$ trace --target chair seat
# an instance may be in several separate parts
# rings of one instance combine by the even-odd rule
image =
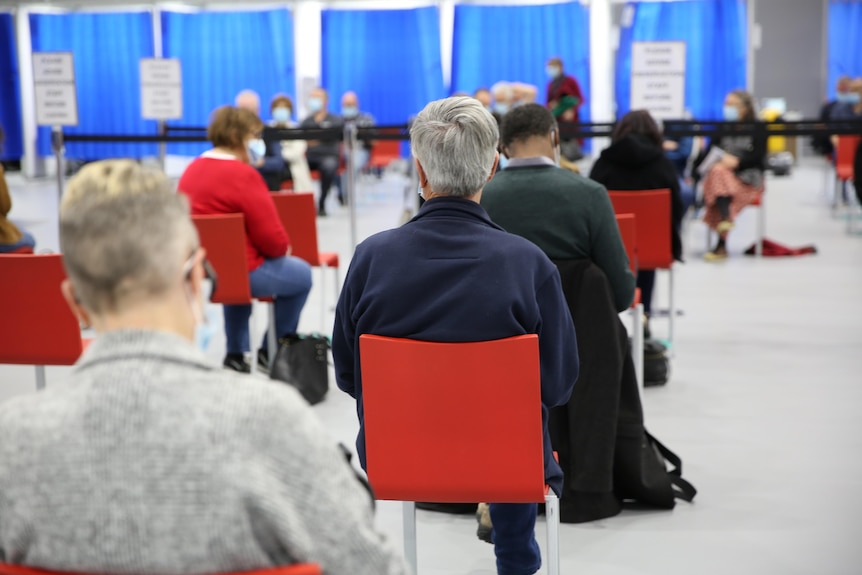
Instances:
[[[853,179],[853,165],[840,165],[836,167],[836,174],[838,179],[846,181]]]
[[[319,252],[318,258],[320,265],[325,265],[329,267],[339,267],[339,258],[338,253],[334,252]]]

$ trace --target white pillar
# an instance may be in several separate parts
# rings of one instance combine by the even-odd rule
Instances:
[[[296,1],[293,6],[295,70],[296,88],[296,106],[297,116],[300,120],[307,115],[306,100],[309,91],[321,83],[322,75],[322,15],[323,3],[317,0]]]
[[[452,63],[454,34],[455,6],[456,0],[439,0],[438,6],[439,16],[441,55],[441,60],[444,86],[449,92],[452,88]]]
[[[609,122],[614,120],[614,75],[613,46],[611,12],[611,0],[590,0],[590,93],[589,98],[592,122]],[[607,144],[607,138],[593,138],[592,143],[592,153],[595,158]]]
[[[18,57],[19,81],[23,146],[22,169],[24,176],[30,178],[45,175],[45,165],[43,159],[38,157],[36,147],[37,129],[35,115],[35,104],[32,61],[32,47],[29,20],[30,11],[25,7],[20,5],[16,11],[16,33]]]
[[[761,28],[756,19],[756,0],[747,0],[746,8],[747,14],[747,56],[746,79],[746,89],[750,94],[754,94],[755,84],[755,65],[756,51],[760,48],[761,40]]]

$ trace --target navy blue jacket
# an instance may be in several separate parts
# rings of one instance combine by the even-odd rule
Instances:
[[[559,274],[553,263],[534,244],[495,225],[477,203],[465,199],[442,197],[426,201],[416,217],[402,227],[373,235],[357,247],[337,306],[332,348],[338,387],[356,399],[360,428],[356,446],[362,467],[366,468],[359,338],[362,333],[439,342],[470,342],[500,339],[523,334],[539,334],[546,482],[558,493],[562,486],[562,471],[553,458],[547,427],[548,409],[567,403],[578,375],[579,363],[574,325],[562,291]]]

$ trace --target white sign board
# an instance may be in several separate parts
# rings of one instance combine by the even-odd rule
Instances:
[[[36,109],[36,125],[55,126],[78,126],[78,116],[73,56],[70,52],[44,53],[35,52],[33,56],[34,88]]]
[[[147,119],[163,120],[174,119],[181,119],[183,110],[182,103],[182,78],[180,61],[176,59],[160,59],[146,58],[140,60],[141,96],[141,102],[142,118]]]
[[[630,109],[646,109],[657,119],[682,119],[685,114],[685,76],[686,46],[684,42],[634,42],[632,45],[631,88]]]

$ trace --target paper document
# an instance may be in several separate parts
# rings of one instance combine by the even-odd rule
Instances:
[[[712,167],[721,161],[726,154],[726,152],[720,148],[713,146],[698,168],[699,175],[703,177],[710,171]]]

